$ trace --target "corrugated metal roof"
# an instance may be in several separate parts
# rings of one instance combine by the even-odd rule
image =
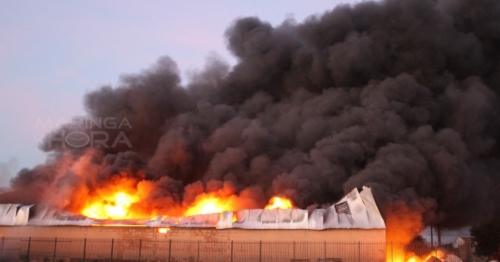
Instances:
[[[241,210],[241,211],[178,217],[158,217],[154,219],[104,220],[92,219],[87,217],[49,208],[45,206],[37,206],[36,211],[32,209],[33,205],[25,206],[18,204],[0,204],[0,225],[41,225],[45,226],[66,225],[84,226],[93,225],[119,224],[124,225],[143,225],[153,227],[166,226],[189,227],[215,227],[219,229],[233,228],[256,229],[304,229],[319,230],[331,228],[353,228],[376,229],[385,228],[385,223],[377,207],[370,188],[364,186],[361,192],[354,189],[338,202],[328,208],[309,211],[301,209],[279,209],[269,210],[261,209]]]

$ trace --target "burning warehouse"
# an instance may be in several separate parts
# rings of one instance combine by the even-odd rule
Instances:
[[[315,209],[310,211],[296,208],[248,209],[234,212],[228,211],[221,213],[212,213],[178,217],[159,216],[154,219],[102,220],[104,219],[94,219],[58,210],[54,210],[44,206],[35,207],[31,205],[25,206],[13,204],[0,204],[0,225],[7,226],[25,225],[42,226],[55,226],[66,225],[81,226],[114,224],[131,225],[146,225],[152,227],[205,227],[221,229],[233,228],[254,229],[302,229],[321,230],[331,228],[385,229],[385,225],[374,199],[370,189],[365,187],[360,194],[356,188],[337,203],[326,209]],[[381,240],[386,239],[382,236]]]
[[[308,259],[326,256],[345,261],[356,259],[367,261],[380,261],[385,259],[385,225],[370,189],[365,187],[360,193],[356,188],[337,203],[325,209],[304,210],[293,208],[254,209],[179,217],[159,217],[153,219],[103,220],[89,218],[42,206],[25,206],[10,204],[0,204],[0,231],[2,235],[2,258],[17,260],[28,249],[32,257],[42,257],[44,246],[36,248],[37,241],[31,242],[32,237],[57,244],[57,238],[61,244],[71,239],[94,239],[118,241],[128,241],[132,234],[134,240],[166,240],[176,243],[188,241],[210,245],[229,242],[233,245],[247,242],[268,245],[270,243],[293,244],[293,255],[282,253],[276,257],[272,249],[259,250],[260,261],[275,261],[279,259],[295,258]],[[111,253],[117,258],[128,260],[138,259],[136,252],[128,252],[122,245],[111,249]],[[214,261],[227,260],[225,249],[209,249],[212,259],[205,258],[201,261]],[[30,244],[24,249],[17,244],[9,244],[6,253],[4,245],[5,238],[27,238]],[[244,261],[254,261],[256,254],[253,250],[231,250],[231,257],[236,254],[242,257]],[[335,249],[327,250],[333,241],[353,245],[357,243],[357,248],[350,248],[341,252]],[[155,248],[141,249],[142,258],[157,259],[163,258],[154,254],[160,250]],[[81,246],[66,248],[66,257],[70,259],[78,258],[82,251]],[[176,249],[169,248],[168,258],[181,258],[186,255]],[[303,250],[304,241],[300,241],[301,237],[307,239],[307,244],[313,243],[320,247]],[[93,254],[89,251],[85,258],[92,259],[103,258],[102,254]],[[366,246],[367,237],[372,242]],[[201,252],[192,248],[189,252]],[[372,252],[375,247],[379,252]],[[297,240],[291,243],[290,238]]]
[[[112,224],[119,220],[157,227],[176,225],[169,233],[183,231],[181,225],[208,225],[227,229],[218,231],[230,240],[226,232],[247,232],[243,226],[260,226],[281,239],[295,231],[278,234],[274,226],[295,226],[307,233],[292,236],[314,242],[316,229],[333,227],[330,221],[355,224],[353,207],[339,200],[366,186],[358,195],[368,211],[363,192],[372,192],[383,218],[373,232],[366,240],[408,243],[428,225],[452,229],[500,220],[498,192],[492,191],[500,182],[499,144],[500,40],[500,3],[495,0],[387,0],[340,6],[300,22],[287,20],[276,27],[255,17],[239,18],[226,30],[227,47],[238,60],[232,67],[214,55],[209,58],[204,69],[196,73],[184,85],[174,60],[163,56],[150,68],[138,74],[124,76],[116,86],[104,86],[87,94],[84,101],[87,114],[63,125],[46,136],[40,147],[49,154],[46,163],[20,171],[11,182],[11,191],[0,196],[0,203],[37,204],[33,209],[24,205],[16,213],[4,205],[5,222],[20,221],[25,224],[60,221],[59,217],[69,217],[60,211],[81,215],[81,222]],[[272,212],[261,210],[275,196],[291,200],[295,208]],[[19,234],[29,227],[3,228],[3,234]],[[40,231],[59,232],[57,228],[43,227]],[[348,240],[355,234],[343,233]],[[148,222],[138,222],[142,218],[148,218]],[[74,229],[87,232],[91,229]]]

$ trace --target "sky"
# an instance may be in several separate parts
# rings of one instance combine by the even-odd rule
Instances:
[[[203,67],[205,59],[212,53],[217,54],[232,65],[236,62],[226,48],[224,32],[236,18],[255,16],[274,25],[278,25],[291,16],[299,23],[311,15],[319,15],[339,4],[356,4],[357,0],[335,0],[331,1],[317,0],[302,1],[298,0],[206,1],[144,1],[111,1],[107,0],[65,1],[46,0],[42,1],[0,1],[0,187],[7,187],[11,178],[22,168],[31,168],[46,161],[46,154],[37,148],[45,134],[74,117],[84,115],[83,98],[85,94],[104,85],[116,86],[121,75],[139,73],[154,63],[159,57],[167,55],[176,61],[185,83],[189,72]]]

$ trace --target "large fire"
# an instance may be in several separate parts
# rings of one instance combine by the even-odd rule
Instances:
[[[86,206],[82,211],[82,214],[86,216],[91,218],[106,219],[121,219],[132,218],[132,214],[129,209],[132,204],[138,201],[138,198],[130,194],[123,192],[119,192],[95,201],[93,201]]]
[[[144,211],[134,210],[133,204],[139,202],[140,198],[137,194],[131,194],[124,191],[118,191],[114,193],[102,193],[89,199],[80,213],[85,216],[97,219],[112,219],[116,220],[123,219],[133,219],[144,218]],[[200,214],[204,214],[221,213],[225,211],[237,211],[244,208],[243,204],[239,203],[238,198],[232,197],[222,196],[212,193],[202,193],[195,198],[192,204],[184,208],[182,215],[189,216]],[[269,201],[268,205],[265,206],[265,209],[282,209],[295,208],[291,200],[280,196],[274,196]],[[172,214],[151,214],[148,216],[153,217],[157,215],[169,216]]]

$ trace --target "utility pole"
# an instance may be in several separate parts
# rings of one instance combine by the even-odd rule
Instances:
[[[431,248],[435,247],[434,246],[433,235],[433,226],[430,227],[431,233]]]
[[[437,229],[438,246],[440,247],[441,245],[441,227],[438,226]]]

